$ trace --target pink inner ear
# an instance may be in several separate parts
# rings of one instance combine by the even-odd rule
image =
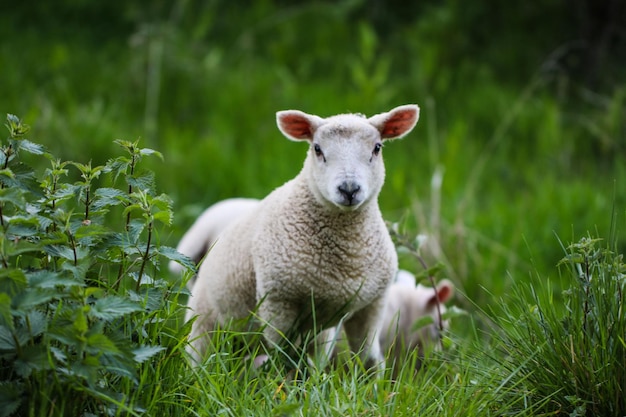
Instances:
[[[414,109],[398,110],[385,122],[381,132],[381,138],[395,138],[403,135],[412,129],[416,121],[416,113]]]
[[[439,303],[445,303],[452,297],[453,293],[452,287],[446,283],[440,283],[436,288],[436,297],[434,291],[432,295],[429,299],[427,303],[428,306],[431,307],[435,305],[438,298]]]
[[[312,131],[310,122],[305,118],[299,115],[288,114],[281,117],[281,126],[285,133],[295,138],[300,139],[307,139],[312,137]]]
[[[451,298],[452,294],[452,288],[448,285],[440,285],[437,289],[437,296],[440,302],[444,303],[448,301]]]

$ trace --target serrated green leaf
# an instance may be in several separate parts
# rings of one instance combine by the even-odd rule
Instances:
[[[132,350],[134,357],[135,362],[142,363],[165,349],[165,347],[161,346],[142,346]]]
[[[22,401],[26,397],[24,394],[26,389],[23,383],[13,380],[8,382],[4,381],[0,382],[0,417],[8,417],[14,414],[14,413],[19,407]]]
[[[120,317],[124,316],[124,315],[142,310],[142,306],[138,303],[119,296],[107,296],[109,297],[102,298],[98,300],[93,304],[89,314],[93,317],[108,321]]]
[[[180,253],[174,248],[166,246],[161,246],[157,248],[157,252],[172,261],[174,261],[180,264],[194,273],[197,273],[197,268],[195,262],[185,255]]]
[[[11,351],[16,350],[16,342],[13,336],[15,330],[10,329],[9,327],[4,325],[0,325],[0,350]]]
[[[45,245],[37,241],[33,241],[25,239],[20,239],[17,243],[11,245],[7,248],[5,253],[7,257],[16,257],[20,255],[32,252],[40,252]]]
[[[24,151],[28,152],[35,155],[41,155],[45,153],[45,149],[43,145],[37,144],[25,139],[18,141],[19,145],[19,148]]]
[[[144,148],[140,150],[140,154],[144,156],[154,155],[158,157],[162,160],[164,160],[162,153],[152,149],[148,148]]]
[[[5,168],[0,170],[0,177],[4,177],[10,179],[14,179],[15,177],[15,176],[13,172],[10,168]]]
[[[128,194],[120,190],[113,188],[100,188],[95,191],[94,196],[94,200],[92,206],[92,210],[100,210],[107,207],[119,205],[128,202]]]
[[[89,254],[89,249],[79,246],[75,248],[75,250],[68,246],[54,245],[48,245],[44,247],[44,251],[50,256],[62,258],[72,262],[82,259]]]
[[[67,354],[57,347],[53,346],[50,346],[50,351],[52,355],[55,359],[61,363],[65,364],[67,361]]]
[[[166,225],[171,225],[173,220],[173,214],[172,212],[168,210],[169,211],[160,211],[154,214],[153,216],[154,220]]]
[[[42,312],[38,310],[31,310],[27,315],[28,322],[26,327],[28,328],[30,334],[30,338],[32,339],[44,333],[47,327],[47,319],[46,315]]]
[[[27,275],[28,282],[31,287],[42,288],[52,288],[79,285],[82,283],[72,278],[57,272],[46,270],[38,270],[40,271],[28,272]]]
[[[94,355],[102,354],[117,355],[121,355],[122,353],[118,347],[106,336],[103,334],[96,333],[98,334],[93,334],[87,337],[86,344],[87,342],[86,351]]]
[[[83,186],[79,185],[69,184],[61,184],[56,187],[58,187],[50,197],[49,200],[54,200],[58,202],[61,201],[68,200],[75,197],[80,194],[81,190],[82,190]]]
[[[25,206],[25,202],[24,195],[25,191],[17,187],[10,187],[6,188],[0,188],[0,202],[6,203],[10,203],[16,206],[21,208]],[[15,177],[11,171],[11,178]],[[5,170],[0,171],[0,175],[2,175],[2,171],[7,171]]]
[[[39,233],[40,224],[37,217],[14,216],[8,218],[8,223],[7,234],[22,237],[26,237],[33,236]]]
[[[94,223],[88,225],[82,224],[77,228],[75,232],[75,236],[77,240],[82,240],[86,238],[90,238],[90,242],[94,241],[98,241],[105,238],[111,231],[106,227],[102,225]]]
[[[127,183],[135,189],[142,190],[153,190],[155,183],[155,176],[153,172],[149,171],[147,172],[143,172],[139,174],[130,175],[126,176]]]
[[[28,345],[23,347],[21,353],[14,363],[13,367],[17,374],[24,378],[29,377],[33,370],[51,369],[51,365],[48,360],[48,356],[46,346],[42,345]]]
[[[35,288],[30,288],[26,291],[21,292],[13,297],[12,303],[14,311],[23,314],[28,313],[31,309],[42,306],[46,304],[57,296],[57,292],[51,289]]]
[[[28,282],[25,273],[20,269],[0,269],[0,291],[7,294],[12,297],[27,288]]]

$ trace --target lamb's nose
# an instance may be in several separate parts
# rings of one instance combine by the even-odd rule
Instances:
[[[346,205],[352,205],[354,199],[356,194],[360,189],[359,185],[353,182],[344,182],[338,186],[338,191],[343,195],[345,199],[348,204]]]

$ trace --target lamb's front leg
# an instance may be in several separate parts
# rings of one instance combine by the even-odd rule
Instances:
[[[383,302],[383,298],[380,298],[369,306],[357,312],[344,323],[344,326],[350,347],[353,352],[360,352],[361,357],[365,366],[370,369],[374,368],[379,371],[384,370],[385,364],[379,339],[379,324],[381,317]]]
[[[299,334],[297,334],[298,327],[299,309],[292,303],[271,298],[265,298],[261,303],[258,309],[258,316],[262,326],[264,327],[263,332],[264,337],[270,348],[280,347],[291,359],[297,359],[297,349],[300,341]]]

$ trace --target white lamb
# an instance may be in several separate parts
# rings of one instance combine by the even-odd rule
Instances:
[[[453,296],[454,288],[449,280],[441,280],[434,289],[417,283],[414,274],[400,268],[388,292],[385,301],[385,307],[380,329],[380,337],[382,350],[399,360],[404,351],[417,349],[422,357],[425,346],[435,344],[440,339],[440,331],[449,328],[449,321],[439,319],[446,311],[445,303]],[[228,225],[245,214],[253,212],[261,200],[249,198],[230,198],[216,203],[205,210],[184,235],[177,247],[177,251],[190,257],[197,265]],[[331,329],[326,334],[324,343],[330,343],[332,347],[336,342],[336,330]],[[426,316],[433,318],[431,323],[415,329],[415,324]],[[169,266],[171,271],[178,274],[182,272],[183,267],[172,261]],[[337,356],[336,350],[331,356]]]
[[[227,225],[246,214],[252,212],[259,203],[259,200],[250,198],[231,198],[216,203],[209,207],[200,215],[181,239],[177,247],[177,251],[187,256],[197,265],[203,258],[217,240],[219,236]],[[169,267],[170,271],[176,274],[182,274],[184,268],[178,263],[174,261],[169,261]],[[193,278],[188,281],[188,286],[191,290],[194,280]]]
[[[254,311],[270,345],[284,344],[285,335],[294,344],[306,332],[315,333],[335,325],[345,316],[344,324],[351,350],[360,351],[367,366],[379,366],[384,364],[377,330],[384,305],[384,295],[397,270],[397,256],[379,209],[377,198],[384,181],[384,168],[381,151],[383,141],[402,137],[412,130],[419,118],[419,108],[414,105],[406,105],[369,118],[353,114],[337,115],[325,119],[294,110],[277,112],[277,124],[282,133],[293,141],[309,141],[309,150],[302,169],[296,177],[274,191],[261,201],[253,212],[246,214],[226,228],[207,255],[201,266],[190,298],[187,319],[198,316],[192,325],[189,353],[198,362],[205,353],[210,342],[209,332],[216,326],[247,317]]]
[[[440,332],[448,328],[449,324],[447,320],[443,319],[443,315],[446,311],[445,303],[450,300],[454,293],[454,286],[450,281],[445,279],[440,281],[435,288],[419,284],[415,286],[415,277],[406,271],[400,271],[404,274],[398,274],[397,281],[389,287],[382,322],[380,328],[380,341],[385,353],[389,353],[398,362],[407,351],[418,350],[419,357],[423,357],[426,347],[433,345],[437,347],[441,336]],[[416,323],[428,315],[432,318],[432,323],[416,328]],[[415,365],[419,368],[421,362],[417,361]]]

